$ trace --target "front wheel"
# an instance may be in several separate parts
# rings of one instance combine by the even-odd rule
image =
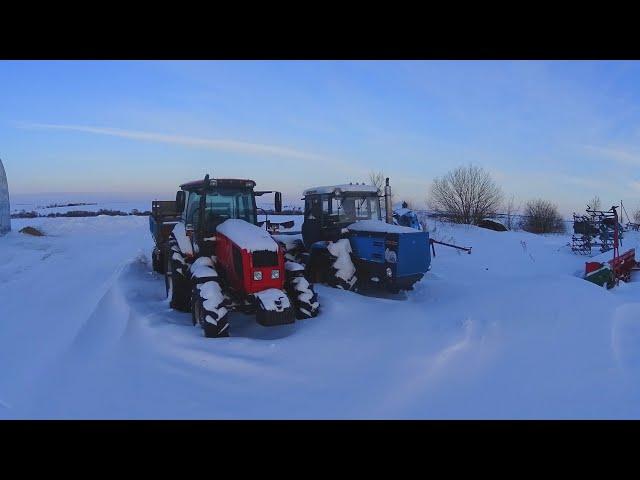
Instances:
[[[228,311],[223,305],[224,299],[219,283],[215,281],[210,281],[205,283],[194,286],[192,293],[191,300],[192,320],[194,325],[198,324],[203,328],[204,336],[208,338],[220,338],[229,336]]]

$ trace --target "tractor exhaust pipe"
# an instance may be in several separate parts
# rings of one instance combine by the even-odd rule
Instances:
[[[386,223],[391,224],[393,223],[393,215],[391,201],[391,188],[389,184],[389,179],[387,176],[384,190],[385,196]]]

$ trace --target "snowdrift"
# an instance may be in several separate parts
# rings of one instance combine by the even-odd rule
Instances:
[[[235,312],[230,317],[231,338],[206,340],[187,314],[170,310],[164,296],[164,280],[150,270],[149,255],[152,245],[145,217],[99,217],[76,219],[39,219],[15,222],[14,231],[0,239],[0,364],[12,366],[0,370],[0,418],[640,418],[640,282],[634,281],[609,291],[581,279],[585,258],[573,255],[567,246],[568,235],[538,236],[521,232],[495,232],[479,228],[439,224],[430,225],[432,238],[474,248],[471,256],[439,246],[431,269],[409,294],[371,297],[317,285],[323,308],[319,317],[282,327],[260,327],[251,317]],[[30,237],[16,232],[28,223],[46,232],[46,237]],[[635,232],[625,239],[624,250],[640,239]]]

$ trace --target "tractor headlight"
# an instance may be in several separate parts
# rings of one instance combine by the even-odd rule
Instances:
[[[271,278],[274,279],[279,279],[280,275],[280,271],[277,269],[271,271]]]
[[[389,267],[387,267],[386,270],[386,275],[391,278],[393,273],[391,268]]]
[[[262,272],[260,271],[254,271],[253,275],[253,279],[256,281],[258,281],[262,280]]]

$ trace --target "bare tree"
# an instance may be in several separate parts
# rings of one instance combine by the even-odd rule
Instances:
[[[372,186],[376,186],[378,190],[378,195],[383,195],[386,181],[386,177],[383,171],[378,172],[372,171],[369,174],[369,181]],[[393,191],[392,191],[391,198],[392,204],[396,195]]]
[[[504,206],[506,216],[505,221],[505,226],[510,230],[517,226],[518,222],[516,220],[518,214],[521,208],[521,203],[516,203],[515,194],[511,194]]]
[[[379,195],[384,193],[385,179],[386,177],[382,171],[378,172],[372,171],[369,174],[369,181],[371,185],[377,187]]]
[[[589,201],[588,206],[593,210],[601,210],[601,205],[602,207],[601,201],[598,195],[596,195]]]
[[[486,171],[480,167],[471,165],[458,167],[439,178],[434,179],[428,201],[429,207],[437,213],[444,214],[454,222],[468,224],[477,223],[487,216],[494,214],[501,204],[502,198],[502,193],[500,188]]]
[[[533,233],[564,233],[566,229],[565,224],[558,210],[556,205],[548,201],[541,199],[535,199],[526,203],[524,210],[524,217],[522,225],[523,230]]]
[[[638,209],[636,209],[633,213],[633,222],[637,224],[640,224],[640,208]]]

